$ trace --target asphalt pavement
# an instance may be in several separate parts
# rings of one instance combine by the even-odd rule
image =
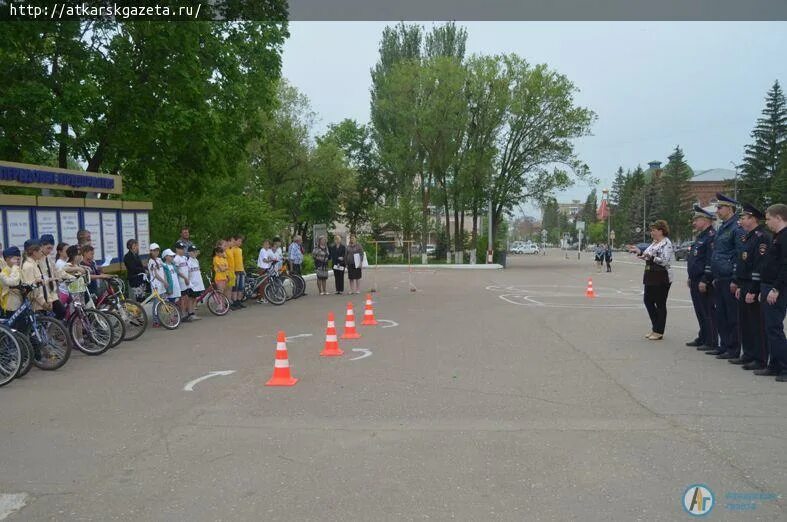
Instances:
[[[173,331],[155,329],[96,358],[77,353],[57,372],[34,371],[0,390],[0,520],[378,521],[395,520],[508,520],[671,521],[692,519],[683,506],[684,491],[693,484],[705,484],[714,496],[711,520],[786,520],[783,492],[787,491],[787,385],[748,372],[683,345],[697,333],[682,268],[676,268],[664,341],[646,341],[649,325],[641,300],[641,266],[624,254],[617,254],[612,273],[596,273],[591,254],[583,253],[581,261],[552,249],[546,256],[510,256],[505,271],[444,271],[427,268],[365,270],[362,292],[376,279],[375,312],[379,327],[361,327],[364,296],[319,296],[312,281],[307,296],[279,307],[255,304],[223,318],[209,316]],[[343,357],[321,358],[328,312],[334,312],[341,335],[346,302],[353,302],[361,340],[340,341]],[[291,371],[300,380],[294,387],[265,387],[273,371],[277,330],[285,330]],[[588,277],[592,277],[597,299],[585,298]]]

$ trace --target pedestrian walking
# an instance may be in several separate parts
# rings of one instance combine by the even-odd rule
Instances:
[[[644,337],[650,340],[659,340],[663,339],[667,315],[666,303],[673,278],[671,266],[674,254],[673,246],[669,237],[669,226],[665,220],[657,220],[651,226],[650,231],[652,242],[644,251],[633,245],[629,245],[629,251],[635,254],[646,263],[643,279],[644,289],[644,301],[652,326],[651,332]]]
[[[785,232],[787,225],[787,205],[781,204],[776,204],[769,207],[766,211],[766,225],[774,235],[771,244],[763,254],[764,258],[761,271],[760,300],[763,311],[764,322],[770,356],[767,369],[755,370],[755,375],[774,375],[779,382],[787,382],[787,342],[784,331],[784,321],[787,310],[787,236]]]
[[[606,265],[606,272],[608,273],[612,272],[611,265],[613,253],[612,250],[612,246],[608,243],[605,248],[604,254],[604,258]]]
[[[365,254],[361,245],[358,243],[355,235],[351,233],[346,251],[348,278],[350,286],[350,294],[359,294],[360,280],[362,277],[362,267]]]
[[[594,250],[594,258],[596,265],[597,273],[601,273],[604,261],[605,250],[600,243],[597,243]]]
[[[327,288],[327,282],[329,271],[329,264],[331,260],[330,254],[327,245],[327,238],[321,235],[318,239],[317,245],[312,252],[312,256],[314,260],[319,295],[328,295]]]
[[[334,243],[329,247],[329,251],[335,280],[335,284],[336,294],[342,295],[344,289],[344,277],[346,265],[346,246],[342,244],[341,237],[338,235],[334,235]]]
[[[764,327],[759,299],[761,279],[760,271],[764,255],[771,243],[771,236],[760,222],[766,216],[750,203],[743,203],[740,224],[745,233],[743,240],[743,248],[735,265],[735,276],[730,288],[738,302],[740,331],[740,338],[742,353],[740,357],[728,360],[731,364],[741,365],[748,370],[758,370],[766,367],[768,354],[765,336],[763,334]]]
[[[694,340],[687,342],[686,346],[695,347],[700,351],[714,351],[718,349],[718,334],[715,323],[714,289],[712,284],[711,255],[716,232],[712,225],[715,220],[715,215],[694,204],[694,210],[692,226],[697,235],[695,240],[691,245],[687,259],[688,284],[693,305],[699,328],[698,333]]]
[[[738,357],[740,353],[738,314],[737,302],[730,288],[734,274],[734,265],[742,249],[743,232],[737,222],[736,210],[738,202],[722,194],[717,194],[717,216],[722,222],[716,233],[711,258],[711,269],[715,294],[716,323],[720,340],[718,350],[705,352],[721,359],[733,359]]]

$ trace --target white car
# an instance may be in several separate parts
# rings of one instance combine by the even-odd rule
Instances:
[[[518,245],[512,249],[512,253],[517,254],[538,254],[540,251],[538,245],[531,243],[532,244]]]

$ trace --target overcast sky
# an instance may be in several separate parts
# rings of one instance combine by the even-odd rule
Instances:
[[[754,124],[764,106],[764,96],[776,79],[787,88],[787,62],[782,54],[787,47],[787,23],[653,22],[477,22],[460,24],[468,29],[467,54],[517,53],[532,63],[544,63],[568,77],[580,89],[576,102],[593,110],[599,115],[591,136],[578,142],[576,151],[600,181],[599,189],[609,186],[619,165],[629,169],[656,160],[664,162],[677,144],[684,150],[688,164],[696,170],[731,167],[730,162],[740,162]],[[283,57],[283,75],[308,96],[320,119],[316,133],[322,133],[327,125],[349,117],[364,123],[369,119],[370,70],[377,61],[380,37],[386,22],[292,22]],[[556,197],[560,200],[584,199],[591,187],[579,183]],[[529,204],[524,211],[537,217],[541,213]]]

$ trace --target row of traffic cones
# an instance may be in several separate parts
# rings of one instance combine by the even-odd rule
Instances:
[[[299,380],[291,376],[286,346],[286,337],[284,331],[279,331],[278,334],[273,376],[266,384],[266,386],[293,386]],[[328,318],[325,345],[319,356],[327,357],[340,356],[344,353],[339,347],[334,317],[334,313],[330,312]],[[348,303],[347,307],[344,332],[340,338],[349,340],[362,338],[355,328],[355,318],[352,303]],[[365,326],[374,326],[378,324],[374,316],[371,294],[367,294],[364,313],[364,319],[361,324]]]

